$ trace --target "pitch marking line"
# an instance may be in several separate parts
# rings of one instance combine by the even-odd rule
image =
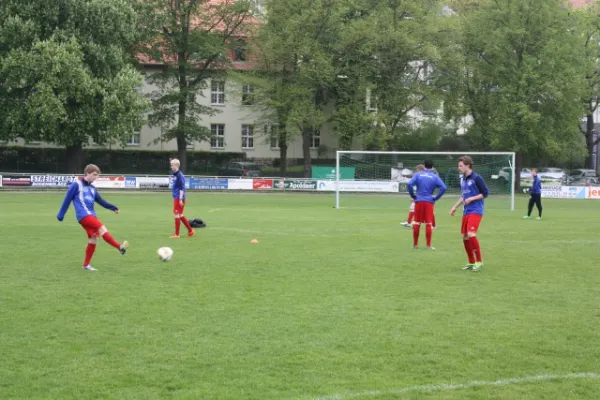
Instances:
[[[445,391],[463,389],[486,386],[496,386],[500,387],[528,383],[542,382],[556,380],[593,379],[600,379],[600,373],[588,372],[586,373],[574,373],[561,375],[555,374],[547,374],[518,378],[510,378],[493,381],[473,381],[460,384],[437,384],[414,386],[396,389],[384,390],[377,390],[354,393],[337,394],[321,397],[314,397],[310,400],[346,400],[387,395],[402,394],[412,392],[426,392]]]
[[[215,209],[207,211],[210,213],[220,210],[220,208],[217,208]]]

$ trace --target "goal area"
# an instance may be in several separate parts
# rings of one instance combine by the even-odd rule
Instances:
[[[433,161],[435,170],[447,187],[446,196],[457,196],[461,194],[460,183],[460,175],[458,171],[458,159],[465,154],[473,158],[474,165],[473,170],[484,178],[489,189],[489,199],[504,200],[506,209],[515,210],[515,152],[398,152],[372,151],[340,151],[336,151],[335,190],[335,208],[344,208],[344,198],[353,193],[396,193],[400,195],[407,195],[407,183],[414,173],[416,167],[427,159]]]

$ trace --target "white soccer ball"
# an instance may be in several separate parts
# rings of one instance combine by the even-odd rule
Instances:
[[[173,250],[169,247],[162,247],[157,250],[157,252],[158,256],[161,261],[165,261],[165,262],[171,259],[173,255]]]

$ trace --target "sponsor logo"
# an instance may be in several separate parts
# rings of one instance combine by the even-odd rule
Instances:
[[[253,190],[258,190],[273,189],[273,180],[269,179],[253,179]]]
[[[31,175],[31,186],[40,187],[65,187],[69,186],[72,182],[76,181],[80,178],[76,176],[69,176],[47,175]]]

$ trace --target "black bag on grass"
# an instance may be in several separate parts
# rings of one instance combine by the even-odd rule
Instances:
[[[203,228],[207,226],[203,220],[197,218],[190,221],[190,225],[194,228]]]

